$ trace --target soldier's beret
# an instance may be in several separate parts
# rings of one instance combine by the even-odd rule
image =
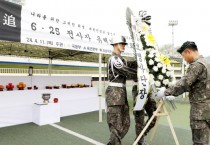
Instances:
[[[186,43],[185,41],[179,49],[177,49],[177,52],[181,53],[180,54],[187,48],[197,48],[197,47],[195,43],[196,42],[190,41],[186,41]]]

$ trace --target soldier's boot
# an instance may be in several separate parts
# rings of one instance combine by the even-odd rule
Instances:
[[[209,127],[210,129],[210,119],[209,119],[207,120],[206,120]]]
[[[144,142],[140,143],[137,144],[139,145],[150,145],[148,143]]]
[[[109,141],[107,144],[108,145],[112,145]]]

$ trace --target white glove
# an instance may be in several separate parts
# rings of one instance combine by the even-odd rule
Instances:
[[[165,87],[160,87],[162,88],[157,88],[156,98],[160,99],[165,97],[164,91],[165,93]]]
[[[175,99],[175,97],[173,96],[165,96],[165,99],[171,101]]]
[[[176,84],[176,81],[175,80],[171,82],[169,82],[169,86],[172,86]]]

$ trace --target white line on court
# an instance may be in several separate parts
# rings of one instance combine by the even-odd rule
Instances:
[[[55,124],[50,124],[50,125],[63,131],[75,136],[89,142],[96,145],[105,145],[101,143],[94,140],[83,135],[77,133],[65,128]]]

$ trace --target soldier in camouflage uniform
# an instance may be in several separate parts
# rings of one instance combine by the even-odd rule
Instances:
[[[178,81],[177,81],[175,85],[171,86],[167,89],[166,90],[162,89],[157,93],[157,97],[166,95],[164,96],[172,95],[177,96],[185,92],[189,92],[189,99],[191,107],[190,114],[190,123],[192,134],[193,145],[208,145],[209,141],[209,133],[210,123],[209,125],[210,117],[210,69],[209,64],[203,56],[199,54],[196,44],[193,42],[187,41],[177,50],[190,65],[185,75]]]
[[[129,129],[130,125],[129,107],[128,105],[126,87],[126,77],[131,74],[136,75],[136,70],[132,69],[128,67],[128,63],[132,63],[125,60],[125,59],[121,57],[121,53],[125,48],[126,43],[127,45],[125,38],[121,36],[122,37],[117,37],[113,38],[112,43],[114,50],[111,57],[109,59],[107,67],[108,69],[108,73],[109,85],[106,90],[105,94],[107,107],[107,121],[109,128],[110,132],[110,136],[109,143],[106,145],[121,145],[121,139],[125,136]]]
[[[144,122],[145,114],[145,110],[148,116],[147,122],[152,116],[154,111],[156,111],[156,103],[154,99],[148,93],[147,99],[148,97],[148,99],[143,109],[139,111],[133,111],[134,116],[135,120],[135,124],[136,138],[137,138],[145,126],[145,120]],[[138,145],[148,145],[144,140],[144,136],[146,136],[149,131],[153,128],[156,122],[157,117],[155,117],[152,122],[151,122],[149,126],[140,140],[139,139]],[[133,86],[132,90],[133,102],[133,106],[135,106],[137,98],[138,92],[137,80],[137,76],[134,76],[133,81],[134,79],[135,84]]]

